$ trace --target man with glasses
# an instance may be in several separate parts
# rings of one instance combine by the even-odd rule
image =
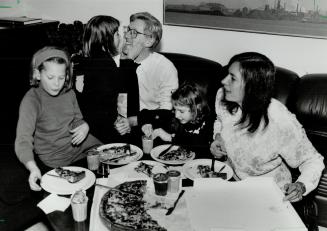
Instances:
[[[159,20],[147,12],[142,12],[130,15],[130,24],[125,30],[125,44],[123,48],[123,55],[139,64],[136,71],[138,80],[140,104],[140,111],[145,110],[156,111],[160,112],[164,111],[166,113],[172,109],[171,97],[171,93],[178,88],[178,80],[177,71],[172,62],[162,55],[152,50],[160,43],[162,35],[162,26]],[[130,127],[138,125],[137,117],[134,117],[116,124],[116,128],[120,134],[124,134],[130,131]]]

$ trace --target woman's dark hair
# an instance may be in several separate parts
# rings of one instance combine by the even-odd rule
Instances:
[[[182,85],[180,85],[178,89],[172,93],[172,94],[171,98],[174,105],[186,106],[190,107],[191,112],[193,116],[193,121],[192,119],[191,123],[196,124],[202,122],[203,118],[207,115],[209,114],[210,110],[206,99],[204,90],[197,84],[193,82],[188,81],[184,81]]]
[[[263,118],[264,122],[264,128],[266,128],[269,123],[268,112],[268,108],[273,94],[275,77],[275,67],[271,60],[264,55],[254,52],[246,52],[233,56],[229,62],[228,67],[237,62],[240,66],[240,72],[242,75],[244,83],[244,96],[241,107],[242,111],[242,115],[237,124],[242,126],[243,128],[247,128],[248,132],[253,133],[258,129]],[[240,105],[233,102],[224,101],[225,104],[229,112],[233,113]]]
[[[83,39],[83,50],[85,57],[89,57],[96,53],[104,51],[109,53],[112,57],[118,54],[117,48],[115,47],[114,40],[114,35],[118,30],[120,24],[118,20],[110,16],[99,15],[91,18],[86,25],[84,30]]]

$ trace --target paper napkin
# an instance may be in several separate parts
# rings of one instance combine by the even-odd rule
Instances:
[[[48,214],[52,212],[57,210],[61,211],[65,211],[70,205],[70,199],[68,198],[63,197],[59,196],[56,194],[51,194],[37,204],[38,207],[43,210],[45,214]]]

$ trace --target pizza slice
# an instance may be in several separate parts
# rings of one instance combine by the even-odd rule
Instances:
[[[218,178],[227,179],[227,173],[220,173],[212,171],[211,170],[210,166],[208,165],[199,165],[197,166],[198,174],[203,178]]]
[[[59,177],[66,179],[67,181],[71,183],[75,183],[83,179],[86,175],[85,171],[73,171],[68,169],[64,169],[60,167],[56,167],[58,168],[55,168],[55,172],[59,175]]]
[[[142,162],[141,161],[135,169],[136,172],[143,173],[148,176],[151,177],[152,177],[153,173],[152,174],[152,170],[154,167],[155,166]]]
[[[117,189],[123,192],[132,194],[140,196],[142,200],[142,198],[146,191],[146,187],[147,181],[145,180],[137,180],[133,181],[128,181],[121,184],[117,186],[116,185],[116,190]]]
[[[141,218],[141,223],[142,225],[141,230],[145,230],[158,231],[166,231],[168,230],[158,224],[158,222],[153,219],[152,218],[149,214],[145,213]]]
[[[179,160],[183,161],[188,159],[192,156],[194,152],[190,151],[187,150],[187,149],[180,147],[178,149],[174,150],[172,150],[162,155],[159,155],[158,158],[162,160],[169,161],[174,161]]]

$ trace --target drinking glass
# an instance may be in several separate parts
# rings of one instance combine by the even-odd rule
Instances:
[[[157,173],[153,175],[153,180],[154,184],[155,192],[156,195],[165,196],[167,194],[168,186],[168,175],[164,173]]]
[[[142,141],[143,153],[146,154],[150,154],[151,151],[153,147],[153,141],[152,136],[149,137],[144,135],[143,137],[142,135]]]
[[[98,171],[97,169],[97,174],[103,178],[105,178],[109,176],[110,172],[110,168],[109,163],[102,161],[100,161]]]

